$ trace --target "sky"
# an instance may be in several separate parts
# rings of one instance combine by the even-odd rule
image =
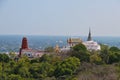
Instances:
[[[51,35],[62,36],[86,36],[88,35],[89,27],[91,28],[92,34],[94,36],[120,36],[120,0],[0,0],[0,35]]]

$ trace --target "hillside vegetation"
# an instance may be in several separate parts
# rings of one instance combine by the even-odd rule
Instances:
[[[30,59],[26,56],[22,56],[21,58],[17,59],[15,59],[14,51],[13,53],[12,51],[9,55],[9,56],[6,54],[0,54],[0,80],[119,80],[120,78],[120,49],[116,47],[110,47],[105,45],[101,45],[101,51],[88,51],[84,45],[83,44],[79,44],[70,49],[72,50],[66,53],[59,53],[51,52],[42,56],[43,57],[38,58]]]

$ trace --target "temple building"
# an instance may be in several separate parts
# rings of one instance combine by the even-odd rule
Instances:
[[[67,41],[68,45],[71,47],[72,47],[80,43],[82,43],[82,40],[79,38],[69,38]]]
[[[61,52],[66,52],[70,51],[71,47],[73,47],[78,44],[83,42],[82,41],[80,38],[70,38],[68,39],[67,40],[67,45],[60,49]]]
[[[100,45],[96,42],[92,40],[91,34],[91,30],[89,28],[89,32],[88,36],[87,41],[83,42],[83,43],[89,51],[96,51],[101,50],[101,49]]]
[[[71,38],[67,39],[68,46],[67,44],[65,47],[61,48],[61,51],[64,52],[70,51],[71,47],[73,47],[78,44],[81,43],[85,45],[87,49],[87,50],[92,51],[97,51],[101,50],[101,48],[99,44],[93,40],[92,41],[91,30],[89,28],[89,32],[88,36],[87,41],[83,41],[79,38]]]
[[[23,37],[22,42],[22,44],[19,52],[19,56],[20,58],[23,54],[24,55],[30,58],[41,57],[44,53],[44,51],[36,50],[30,49],[28,46],[28,42],[26,37]]]

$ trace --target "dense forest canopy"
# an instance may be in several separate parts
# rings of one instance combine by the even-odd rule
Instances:
[[[102,80],[102,79],[109,80],[112,78],[114,80],[120,79],[120,49],[116,47],[110,47],[105,45],[101,45],[101,48],[103,48],[99,51],[88,51],[84,45],[83,44],[79,44],[70,49],[72,50],[66,53],[60,52],[62,53],[55,53],[50,47],[50,50],[48,49],[46,50],[50,51],[48,54],[44,54],[42,57],[36,58],[31,59],[24,55],[21,58],[17,59],[14,57],[16,56],[14,52],[10,52],[9,55],[1,53],[0,56],[0,80],[87,80],[85,79],[90,80],[96,79],[95,80],[99,79]]]

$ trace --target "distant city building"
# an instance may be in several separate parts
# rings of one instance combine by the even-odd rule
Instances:
[[[87,41],[83,42],[83,43],[89,51],[96,51],[101,50],[101,49],[100,45],[96,42],[92,40],[91,34],[91,30],[89,28],[89,32],[88,36]]]
[[[26,37],[25,36],[22,40],[22,43],[19,53],[20,58],[22,55],[25,55],[29,57],[29,58],[40,57],[45,53],[44,51],[34,50],[29,48],[28,46],[28,42]]]

